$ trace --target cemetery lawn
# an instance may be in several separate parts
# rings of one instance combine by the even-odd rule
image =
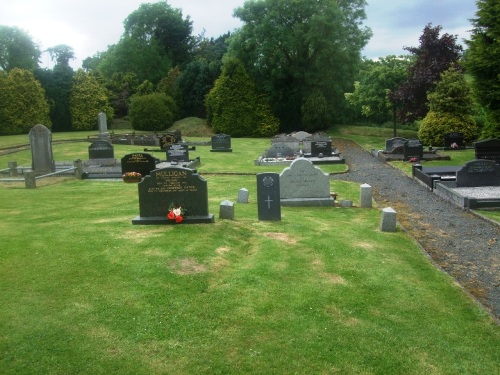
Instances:
[[[0,183],[2,250],[0,254],[0,374],[11,374],[357,374],[498,374],[500,359],[500,330],[498,324],[445,273],[437,269],[414,241],[401,229],[391,234],[379,231],[380,209],[282,207],[282,222],[257,221],[256,171],[281,171],[284,167],[255,167],[252,161],[269,146],[269,140],[232,139],[233,153],[210,153],[208,146],[200,146],[192,155],[201,157],[200,174],[207,180],[210,212],[215,214],[215,224],[155,226],[131,225],[131,220],[139,213],[137,185],[116,181],[78,180],[70,178],[41,179],[36,189],[25,189],[22,183]],[[55,160],[86,159],[88,143],[54,144]],[[218,220],[219,205],[224,199],[235,201],[239,188],[249,189],[250,204],[235,204],[235,220]],[[332,179],[331,190],[359,205],[359,185]],[[31,164],[29,150],[0,157],[0,165],[7,165],[7,160],[17,160],[19,165]],[[115,145],[115,157],[138,151],[136,147]],[[343,172],[345,165],[321,167],[324,172]]]

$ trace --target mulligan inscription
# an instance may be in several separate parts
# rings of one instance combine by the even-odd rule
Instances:
[[[192,185],[190,180],[187,178],[191,175],[186,171],[180,171],[175,170],[171,171],[158,171],[156,174],[156,186],[150,187],[148,189],[148,193],[162,193],[185,192],[197,192],[198,190],[197,186]]]

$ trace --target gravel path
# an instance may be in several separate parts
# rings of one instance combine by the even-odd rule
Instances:
[[[380,207],[391,207],[396,210],[398,222],[417,240],[437,265],[449,274],[484,306],[496,319],[500,319],[500,226],[483,219],[442,199],[416,181],[406,176],[403,172],[376,158],[352,141],[337,139],[332,142],[345,159],[349,169],[348,173],[335,175],[331,178],[369,184],[372,188],[374,199]]]

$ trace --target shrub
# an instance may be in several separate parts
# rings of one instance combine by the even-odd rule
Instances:
[[[418,137],[424,144],[436,146],[444,146],[444,134],[452,132],[461,132],[464,136],[464,142],[468,144],[477,139],[478,131],[476,123],[471,115],[457,115],[450,113],[440,113],[433,111],[429,111],[422,123],[418,132]]]
[[[163,93],[151,93],[153,94],[141,95],[136,95],[132,97],[129,110],[129,116],[133,129],[137,130],[156,131],[160,131],[172,126],[175,112],[175,101],[170,97]]]

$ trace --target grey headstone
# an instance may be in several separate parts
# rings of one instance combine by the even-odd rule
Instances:
[[[260,173],[256,175],[257,181],[257,190],[258,212],[258,219],[262,221],[281,221],[280,185],[280,181],[279,174],[275,173]]]
[[[178,162],[183,161],[189,161],[189,151],[187,143],[180,143],[176,144],[173,144],[167,147],[166,152],[166,156],[167,162],[176,161]]]
[[[398,137],[393,137],[395,138],[387,139],[385,142],[385,151],[389,153],[400,154],[402,154],[404,145],[407,140],[406,138]]]
[[[226,200],[220,203],[219,219],[224,219],[233,220],[234,218],[234,202]]]
[[[211,143],[212,149],[209,151],[216,152],[232,152],[231,145],[231,138],[229,135],[220,133],[222,134],[217,134],[211,137]]]
[[[396,211],[390,207],[382,209],[382,215],[381,219],[380,230],[384,232],[395,232],[396,230]]]
[[[371,208],[372,206],[372,188],[370,185],[366,184],[362,184],[361,186],[360,184],[360,207],[363,208]]]
[[[35,171],[26,171],[25,173],[24,171],[25,183],[25,187],[29,189],[34,188],[36,188],[36,175]]]
[[[32,169],[37,173],[46,173],[55,171],[55,164],[53,159],[52,146],[52,136],[50,130],[43,125],[39,124],[36,125],[30,130],[29,135],[32,157]]]
[[[265,157],[270,158],[274,158],[281,157],[285,158],[288,157],[292,157],[295,155],[295,151],[292,148],[285,144],[281,143],[273,143],[269,149],[267,149],[265,153]]]
[[[107,118],[105,113],[101,112],[98,115],[98,122],[99,138],[105,140],[109,138],[107,123]]]
[[[158,162],[158,160],[149,154],[145,153],[134,153],[125,155],[121,160],[121,166],[122,174],[128,172],[137,172],[144,176],[149,175],[151,171],[155,169]]]
[[[332,206],[334,201],[330,193],[330,179],[328,174],[322,172],[320,168],[315,166],[310,160],[303,158],[298,158],[293,161],[290,166],[284,169],[280,175],[280,196],[282,205],[303,206]]]
[[[456,183],[457,187],[471,187],[494,186],[500,186],[500,166],[495,161],[483,159],[481,160],[475,160],[468,162],[460,169],[456,173]]]
[[[293,133],[292,136],[297,139],[301,142],[308,138],[309,138],[313,135],[304,131],[298,131],[300,132]]]
[[[9,175],[10,177],[14,177],[18,175],[17,166],[17,161],[8,161]]]
[[[238,194],[237,203],[241,203],[246,204],[249,202],[249,193],[248,189],[244,188],[243,188],[239,190]]]
[[[174,224],[167,217],[168,212],[171,205],[180,206],[187,210],[183,223],[189,224],[198,223],[210,223],[214,222],[213,214],[209,214],[208,199],[208,192],[207,181],[202,178],[196,171],[188,168],[178,167],[169,167],[154,170],[139,183],[138,182],[140,216],[136,217],[132,222],[134,224]]]

